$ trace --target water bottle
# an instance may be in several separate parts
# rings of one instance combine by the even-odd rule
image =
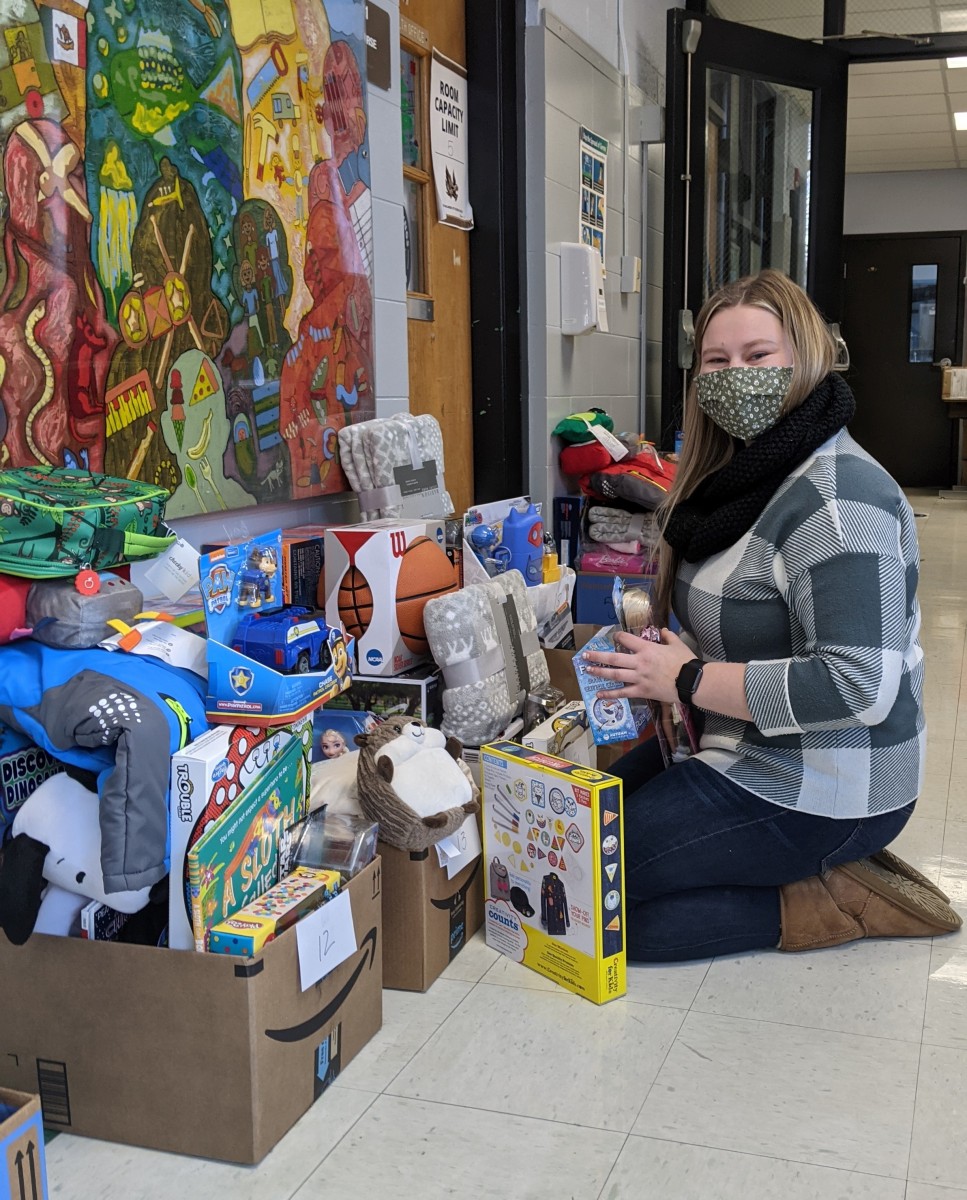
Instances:
[[[543,526],[541,517],[534,504],[525,501],[512,507],[503,522],[502,544],[509,554],[508,568],[519,570],[528,586],[537,586],[542,580],[543,540]]]

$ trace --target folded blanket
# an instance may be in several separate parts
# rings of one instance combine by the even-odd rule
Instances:
[[[437,515],[446,516],[452,511],[452,504],[444,486],[444,455],[442,434],[437,420],[429,414],[415,416],[409,412],[343,427],[339,432],[340,460],[351,487],[358,494],[362,519],[394,518],[402,516],[402,497],[396,475],[396,467],[420,468],[424,462],[436,461],[446,512]]]
[[[536,619],[523,578],[518,571],[511,571],[427,602],[423,620],[432,655],[443,669],[445,688],[442,698],[444,714],[441,726],[444,733],[459,738],[465,745],[478,746],[499,736],[522,708],[526,693],[549,683],[546,660],[537,640]]]

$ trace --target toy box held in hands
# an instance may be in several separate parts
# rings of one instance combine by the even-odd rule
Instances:
[[[298,738],[308,761],[312,739],[312,716],[308,715],[288,725],[270,728],[218,725],[172,756],[170,783],[170,833],[169,946],[174,949],[191,950],[194,945],[186,863],[187,853],[217,819],[280,753],[291,738]]]
[[[637,739],[651,719],[651,711],[646,701],[634,699],[599,696],[599,692],[616,691],[624,686],[621,681],[606,679],[590,674],[583,659],[584,651],[615,653],[620,651],[614,640],[614,634],[619,631],[618,625],[602,628],[572,658],[579,688],[586,707],[594,742],[598,745],[605,745]]]
[[[458,589],[457,575],[444,550],[445,535],[443,522],[382,519],[327,529],[325,543],[326,617],[331,626],[342,624],[355,641],[359,672],[377,676],[396,675],[430,658],[423,620],[423,610],[427,600]]]
[[[510,742],[497,742],[481,749],[486,944],[595,1003],[604,1003],[626,993],[626,973],[622,800],[622,785],[619,779]]]
[[[339,622],[326,624],[319,610],[283,609],[279,567],[282,557],[282,536],[279,530],[202,556],[199,567],[208,636],[209,691],[205,707],[210,722],[272,726],[292,722],[350,686],[349,666],[353,649],[352,640],[345,637]]]

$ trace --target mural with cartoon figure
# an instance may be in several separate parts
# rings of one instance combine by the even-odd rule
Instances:
[[[374,416],[372,368],[371,211],[365,108],[364,0],[5,0],[0,13],[0,224],[4,249],[0,278],[0,465],[79,465],[159,483],[171,490],[170,517],[345,489],[334,433],[344,423]]]

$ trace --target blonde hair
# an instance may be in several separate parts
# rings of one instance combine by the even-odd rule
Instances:
[[[793,373],[782,411],[783,416],[798,406],[832,370],[836,357],[836,345],[822,317],[804,290],[778,270],[769,269],[724,285],[705,302],[696,319],[693,374],[684,400],[682,453],[676,479],[658,513],[659,527],[663,534],[676,504],[690,496],[707,477],[727,464],[734,454],[734,439],[711,420],[697,404],[695,376],[701,360],[703,341],[710,320],[719,310],[743,306],[760,307],[772,313],[780,322],[793,352]],[[659,569],[654,598],[656,620],[660,625],[668,622],[680,556],[662,536],[660,544]]]

